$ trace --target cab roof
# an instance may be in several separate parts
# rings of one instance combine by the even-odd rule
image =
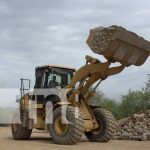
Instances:
[[[49,65],[38,66],[35,68],[59,68],[66,69],[77,70],[75,68],[67,66],[63,66],[59,65],[47,64]]]

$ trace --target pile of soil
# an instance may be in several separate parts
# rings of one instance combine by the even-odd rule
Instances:
[[[115,139],[128,140],[139,140],[143,141],[146,140],[150,140],[150,110],[147,110],[143,113],[134,114],[133,116],[119,120],[118,123],[118,129],[115,135]]]

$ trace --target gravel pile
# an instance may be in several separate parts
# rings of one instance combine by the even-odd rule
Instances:
[[[117,131],[115,135],[115,139],[128,140],[138,140],[142,141],[149,140],[150,142],[150,110],[146,110],[148,111],[145,111],[145,113],[135,114],[132,116],[128,118],[122,119],[118,121],[118,126],[119,126]]]

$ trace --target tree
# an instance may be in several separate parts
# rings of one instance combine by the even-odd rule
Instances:
[[[145,88],[143,88],[144,91],[149,92],[150,92],[150,74],[148,74],[148,79],[146,83]]]
[[[150,109],[150,73],[148,76],[148,79],[146,83],[145,87],[140,90],[135,91],[129,90],[128,93],[121,96],[120,101],[116,101],[105,96],[105,94],[100,91],[96,93],[93,97],[90,102],[91,104],[100,106],[107,109],[113,113],[117,120],[118,119],[119,119],[131,116],[132,115],[135,113],[139,112],[143,112],[147,109]]]
[[[90,103],[93,105],[96,105],[104,108],[112,112],[116,118],[117,119],[119,119],[119,115],[118,111],[119,103],[116,101],[105,96],[105,94],[100,91],[99,91],[96,93],[95,94],[91,99]]]

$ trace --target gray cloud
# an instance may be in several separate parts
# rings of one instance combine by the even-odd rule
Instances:
[[[143,1],[139,0],[128,0],[124,1],[116,0],[85,0],[87,1],[79,0],[74,1],[72,0],[25,0],[0,0],[0,80],[1,78],[0,86],[1,88],[14,87],[19,87],[19,78],[23,77],[30,78],[34,83],[34,67],[39,65],[48,64],[61,64],[73,66],[78,68],[84,64],[84,56],[87,54],[100,58],[102,58],[92,53],[86,44],[86,39],[89,33],[89,29],[100,25],[107,26],[114,24],[122,25],[130,30],[134,31],[148,39],[150,39],[150,24],[149,20],[150,16],[150,1],[148,0]],[[127,92],[130,88],[139,89],[143,86],[146,79],[146,74],[149,73],[149,69],[150,59],[141,67],[135,67],[127,68],[124,72],[119,75],[110,77],[107,81],[102,84],[100,88],[111,97],[119,97],[119,94]]]

